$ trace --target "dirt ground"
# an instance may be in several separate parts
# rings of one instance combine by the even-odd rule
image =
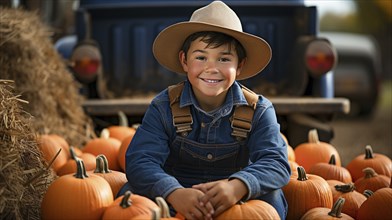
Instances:
[[[371,117],[366,118],[364,117],[351,118],[342,116],[336,117],[331,124],[334,129],[334,137],[330,143],[335,146],[340,154],[342,161],[342,165],[346,165],[356,156],[364,153],[365,145],[371,145],[375,153],[381,153],[386,155],[392,159],[392,81],[388,81],[382,84],[382,91],[378,103],[377,108]]]

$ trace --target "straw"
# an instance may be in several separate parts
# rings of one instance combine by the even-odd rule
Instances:
[[[32,125],[34,119],[30,114],[23,110],[21,106],[26,104],[26,101],[19,98],[20,96],[15,94],[13,81],[7,80],[0,80],[0,219],[40,219],[40,206],[43,196],[49,185],[56,177],[52,170],[47,168],[38,147],[36,140],[36,135]],[[42,174],[37,177],[38,172]],[[30,181],[36,176],[34,181]]]

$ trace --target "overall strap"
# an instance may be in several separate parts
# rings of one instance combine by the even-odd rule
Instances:
[[[236,106],[233,115],[231,119],[231,126],[233,130],[232,131],[231,135],[237,138],[238,139],[242,139],[240,138],[246,139],[248,135],[252,128],[252,121],[254,113],[259,96],[255,93],[244,86],[241,85],[242,91],[247,101],[248,105],[246,105]]]
[[[170,105],[172,112],[173,120],[173,124],[176,128],[176,132],[181,134],[183,136],[187,136],[187,135],[192,129],[191,124],[192,126],[193,121],[192,116],[190,112],[190,106],[186,106],[182,108],[180,108],[180,97],[184,86],[184,82],[180,82],[180,83],[168,87],[168,91],[169,95]]]
[[[242,85],[242,91],[247,101],[248,105],[236,106],[233,115],[231,119],[231,123],[232,131],[231,135],[238,138],[246,138],[251,130],[252,126],[252,121],[257,102],[259,98],[257,94]],[[180,97],[184,86],[184,82],[179,83],[168,87],[169,99],[173,117],[173,124],[176,128],[176,132],[181,134],[182,136],[186,136],[192,129],[193,120],[192,116],[190,112],[190,106],[186,106],[180,109]]]

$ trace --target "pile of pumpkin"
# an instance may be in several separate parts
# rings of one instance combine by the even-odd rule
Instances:
[[[392,215],[392,163],[390,158],[382,154],[374,153],[370,145],[365,147],[364,154],[358,155],[352,159],[344,168],[341,164],[340,156],[335,147],[328,143],[320,141],[318,137],[317,130],[314,129],[309,131],[308,138],[308,142],[300,144],[293,149],[282,134],[288,146],[289,161],[292,171],[292,175],[288,184],[283,189],[289,207],[288,210],[287,219],[299,219],[303,220],[324,219],[360,219],[358,220],[389,219]]]
[[[59,177],[50,186],[43,199],[41,207],[42,219],[185,219],[180,215],[171,218],[162,198],[156,198],[156,202],[142,196],[128,192],[116,198],[117,193],[127,180],[124,172],[125,168],[125,152],[135,132],[136,128],[121,125],[109,127],[103,130],[100,137],[93,139],[80,148],[68,146],[67,142],[58,135],[40,135],[38,142],[45,158]],[[371,146],[366,146],[365,153],[356,157],[345,167],[341,166],[340,157],[335,147],[327,143],[319,141],[317,131],[311,129],[308,142],[299,145],[293,149],[283,134],[282,135],[287,143],[289,160],[292,171],[292,175],[289,182],[283,189],[288,205],[287,219],[299,219],[303,220],[316,219],[384,219],[388,216],[392,216],[392,191],[391,184],[392,163],[389,157],[373,152]],[[279,215],[271,205],[259,200],[251,200],[245,203],[237,204],[215,219],[279,219]]]

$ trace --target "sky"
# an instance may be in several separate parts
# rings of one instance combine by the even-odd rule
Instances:
[[[305,4],[309,6],[317,6],[321,17],[325,12],[331,12],[339,14],[343,14],[350,13],[354,11],[355,11],[355,3],[351,0],[305,0]]]

